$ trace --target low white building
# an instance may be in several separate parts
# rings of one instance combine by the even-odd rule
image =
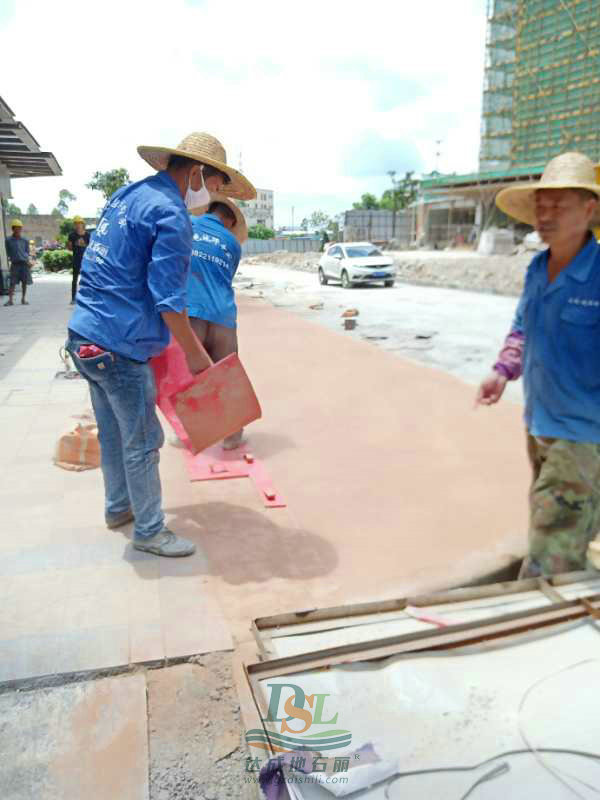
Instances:
[[[263,225],[268,228],[274,229],[274,194],[273,190],[261,189],[257,189],[257,194],[256,199],[248,201],[240,201],[239,204],[249,227],[256,225]]]

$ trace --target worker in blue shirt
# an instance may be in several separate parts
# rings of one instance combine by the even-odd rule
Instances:
[[[79,372],[88,381],[98,427],[105,487],[105,515],[108,528],[116,528],[134,520],[134,548],[163,556],[187,556],[195,551],[193,543],[179,537],[165,527],[158,463],[164,436],[155,410],[156,388],[148,360],[163,351],[172,335],[183,349],[191,374],[201,373],[212,361],[192,331],[185,308],[185,292],[193,234],[187,209],[206,203],[209,189],[222,189],[240,197],[254,198],[256,192],[246,178],[227,165],[225,151],[217,140],[207,134],[193,133],[176,148],[139,147],[138,152],[158,173],[141,181],[122,187],[109,199],[83,257],[75,309],[70,320],[67,347]]]
[[[240,209],[226,195],[212,193],[210,206],[192,210],[193,247],[186,294],[188,315],[193,330],[214,362],[218,362],[230,354],[238,352],[237,329],[237,311],[232,283],[240,261],[241,245],[248,237],[247,225]],[[244,443],[243,430],[226,438],[222,447],[227,450],[238,448]]]
[[[11,224],[12,231],[12,235],[6,238],[5,242],[7,255],[10,262],[9,289],[9,299],[4,306],[14,306],[13,297],[16,286],[21,283],[22,293],[21,301],[22,305],[28,305],[26,298],[27,286],[30,280],[30,247],[28,239],[22,236],[23,224],[20,220],[14,219]]]
[[[586,156],[578,153],[565,153],[550,161],[538,183],[521,185],[501,190],[496,202],[504,212],[535,227],[549,248],[534,257],[529,267],[515,319],[493,373],[480,385],[478,402],[487,405],[498,402],[508,382],[523,374],[528,451],[533,471],[530,504],[529,554],[522,564],[521,577],[534,577],[584,569],[600,524],[600,246],[590,230],[599,207],[600,186],[596,184],[594,166]]]

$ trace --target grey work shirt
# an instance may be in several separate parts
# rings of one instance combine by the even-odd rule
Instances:
[[[23,262],[28,262],[30,257],[28,240],[22,237],[18,238],[14,236],[11,236],[6,239],[6,249],[8,257],[12,264]]]

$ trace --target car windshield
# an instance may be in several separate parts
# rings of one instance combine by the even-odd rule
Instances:
[[[359,246],[346,247],[346,253],[348,258],[361,258],[375,256],[381,256],[382,254],[378,248],[372,245],[363,245]]]

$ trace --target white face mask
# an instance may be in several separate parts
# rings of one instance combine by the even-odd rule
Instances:
[[[191,176],[189,182],[184,201],[187,208],[189,210],[209,205],[210,201],[210,194],[204,183],[203,171],[203,167],[201,167],[201,174],[202,186],[200,190],[196,191],[192,190],[190,185],[191,181]]]

